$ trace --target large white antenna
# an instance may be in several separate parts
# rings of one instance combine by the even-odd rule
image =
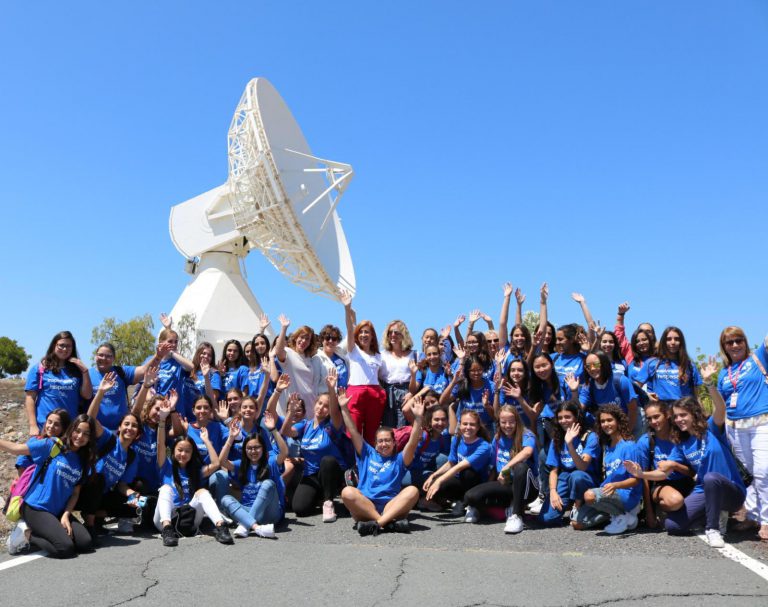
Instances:
[[[171,240],[186,260],[195,259],[196,263],[190,265],[194,277],[170,312],[175,319],[190,313],[196,318],[198,340],[207,340],[215,345],[229,338],[250,339],[257,331],[262,310],[248,287],[238,264],[252,249],[259,249],[272,264],[292,281],[310,291],[336,299],[339,288],[355,293],[355,276],[349,250],[336,208],[354,173],[350,165],[319,158],[313,155],[299,127],[279,94],[267,80],[259,78],[249,81],[233,116],[228,135],[229,176],[227,183],[172,208],[169,225]]]

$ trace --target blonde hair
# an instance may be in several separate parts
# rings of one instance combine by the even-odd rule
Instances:
[[[385,327],[384,336],[385,350],[392,352],[392,347],[389,338],[389,333],[393,328],[402,334],[402,348],[405,352],[411,350],[413,346],[413,340],[404,322],[398,319],[392,321]]]

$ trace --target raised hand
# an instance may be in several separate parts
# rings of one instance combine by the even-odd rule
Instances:
[[[263,417],[263,423],[266,429],[270,431],[274,430],[276,426],[277,421],[275,416],[271,411],[266,411]]]
[[[199,432],[200,436],[204,443],[207,443],[209,440],[209,435],[208,431],[206,427],[200,427]]]
[[[159,318],[160,321],[162,326],[166,329],[171,329],[172,325],[172,318],[165,313],[160,313]]]
[[[230,444],[237,442],[240,437],[241,431],[240,420],[238,416],[234,416],[229,424],[229,434],[228,439],[230,442]]]
[[[412,375],[416,375],[417,371],[419,370],[419,366],[416,361],[414,361],[411,357],[408,362],[409,369]]]
[[[492,322],[492,318],[487,314],[483,312],[481,312],[481,317],[486,323],[490,323]]]
[[[441,343],[445,340],[450,336],[451,326],[452,325],[447,325],[441,330],[440,335]]]
[[[144,385],[148,388],[152,387],[156,383],[158,375],[159,369],[158,365],[152,365],[147,367],[144,375],[143,381]]]
[[[341,303],[346,307],[350,306],[352,302],[352,296],[347,290],[339,289],[339,298]]]
[[[200,365],[200,372],[204,379],[210,379],[211,373],[211,367],[209,363],[205,362],[201,362]]]
[[[532,343],[534,347],[538,347],[543,342],[544,336],[544,332],[540,330],[542,329],[537,329],[534,334],[532,339]]]
[[[156,352],[157,357],[161,359],[165,357],[165,356],[173,351],[174,347],[172,343],[165,341],[167,342],[162,342],[157,345]]]
[[[217,368],[219,372],[223,375],[226,373],[227,369],[227,363],[226,358],[222,358],[219,362]]]
[[[515,289],[515,296],[518,306],[522,306],[526,298],[525,293],[524,295],[520,288],[516,288],[518,289]]]
[[[573,394],[580,388],[580,383],[579,379],[575,376],[573,372],[569,372],[565,377],[565,381]]]
[[[701,365],[700,369],[701,377],[704,382],[709,382],[710,378],[717,375],[718,371],[719,371],[716,358],[714,356],[710,356],[707,363]]]
[[[630,309],[630,305],[629,302],[624,302],[618,305],[618,314],[623,315],[627,313]]]
[[[636,478],[642,478],[643,471],[641,466],[637,462],[626,460],[623,463],[626,470],[629,474]]]
[[[337,395],[337,400],[340,408],[343,409],[347,407],[349,402],[351,399],[347,394],[345,388],[339,388]]]
[[[172,412],[173,408],[171,404],[169,399],[163,399],[160,403],[160,407],[158,413],[159,419],[162,421],[166,420]]]
[[[280,391],[284,391],[289,387],[291,383],[291,379],[288,374],[282,373],[278,378],[276,385],[276,390]]]
[[[467,317],[463,314],[459,314],[455,320],[453,324],[454,327],[457,328],[462,325],[465,321]]]
[[[262,314],[259,318],[260,328],[260,333],[264,333],[266,329],[270,324],[270,320],[266,314]]]
[[[174,389],[171,389],[168,394],[166,399],[170,405],[171,411],[175,411],[179,398],[178,392]]]
[[[457,346],[452,349],[459,360],[459,361],[463,361],[466,355],[466,351],[462,347],[457,345]]]
[[[502,389],[505,395],[517,400],[522,396],[522,392],[521,388],[517,385],[512,383],[504,382]]]
[[[579,304],[584,303],[585,299],[583,295],[579,293],[575,292],[574,291],[571,295],[572,299]]]
[[[99,385],[98,390],[103,393],[105,393],[115,386],[117,378],[116,372],[111,371],[104,375]]]
[[[81,360],[74,357],[72,357],[67,361],[75,365],[79,370],[79,371],[83,373],[88,372],[88,368]]]
[[[548,298],[549,292],[548,285],[545,281],[541,286],[540,291],[540,297],[541,303],[546,303]]]
[[[422,399],[418,396],[414,396],[411,400],[411,410],[413,414],[416,419],[420,419],[423,417],[425,409]]]
[[[290,324],[290,319],[286,316],[284,314],[280,314],[278,318],[279,322],[280,322],[281,328],[287,328]]]
[[[226,420],[229,415],[229,406],[226,400],[218,400],[218,406],[216,410],[217,417],[222,421]]]
[[[338,372],[335,365],[331,368],[329,368],[326,376],[325,381],[329,391],[333,391],[335,392],[338,379]]]
[[[497,366],[501,366],[503,363],[507,355],[506,351],[499,349],[501,350],[498,350],[494,357],[494,359],[497,364]]]
[[[566,431],[564,439],[566,444],[571,444],[575,438],[579,437],[581,433],[581,429],[580,424],[574,423]]]
[[[475,309],[470,312],[469,316],[469,320],[470,324],[474,323],[482,317],[482,313],[479,309]]]
[[[504,283],[502,287],[503,291],[504,297],[511,297],[511,296],[513,292],[513,286],[511,283],[507,282],[508,283]]]

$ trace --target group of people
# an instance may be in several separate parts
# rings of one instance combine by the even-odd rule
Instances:
[[[571,295],[583,311],[584,322],[553,326],[547,315],[548,286],[541,287],[538,326],[528,328],[521,319],[525,295],[505,283],[498,330],[490,316],[476,310],[439,330],[424,329],[418,350],[404,321],[390,321],[379,338],[371,320],[358,321],[349,293],[341,292],[346,332],[329,323],[317,332],[307,325],[289,331],[290,320],[281,314],[274,344],[267,335],[269,320],[263,316],[259,332],[245,345],[232,338],[223,345],[218,364],[213,344],[199,343],[190,361],[178,352],[178,335],[165,315],[155,354],[139,366],[115,366],[115,348],[107,343],[99,345],[92,368],[80,361],[74,337],[66,330],[54,336],[43,359],[29,371],[25,390],[30,439],[24,445],[0,440],[0,450],[16,455],[19,474],[34,471],[21,508],[21,519],[8,540],[12,554],[31,544],[60,559],[94,548],[107,517],[118,518],[118,532],[132,533],[138,524],[155,526],[165,546],[176,546],[179,536],[194,534],[204,523],[222,544],[252,535],[271,539],[288,511],[300,518],[320,513],[323,523],[334,523],[341,501],[361,536],[409,532],[408,514],[415,508],[474,523],[484,517],[504,523],[504,533],[519,534],[527,526],[569,525],[575,530],[602,528],[608,534],[622,534],[640,523],[678,535],[702,526],[711,547],[722,547],[728,523],[768,539],[768,338],[753,351],[740,327],[728,326],[720,333],[720,365],[714,358],[699,366],[690,359],[682,330],[667,326],[657,338],[654,326],[643,322],[630,334],[624,325],[630,304],[619,304],[613,331],[597,326],[582,295]],[[508,322],[513,296],[516,304],[515,323]]]

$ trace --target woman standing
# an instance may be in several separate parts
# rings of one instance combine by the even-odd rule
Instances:
[[[322,363],[325,372],[322,377],[321,385],[318,389],[318,393],[325,391],[325,377],[332,368],[336,370],[338,388],[347,389],[349,374],[348,364],[345,358],[341,356],[337,350],[341,342],[342,335],[340,329],[333,325],[327,324],[320,331],[319,336],[321,344],[321,348],[317,351],[317,356]]]
[[[318,384],[325,373],[322,363],[315,355],[318,348],[314,330],[307,326],[302,326],[297,329],[286,339],[286,334],[290,321],[286,316],[281,314],[279,318],[281,330],[275,342],[273,353],[276,360],[281,366],[284,373],[289,375],[293,383],[293,388],[305,403],[314,403],[318,393]],[[280,414],[284,415],[286,408],[286,401],[282,399]]]
[[[247,360],[241,343],[235,339],[230,339],[223,346],[219,372],[220,371],[222,382],[222,389],[225,393],[233,388],[241,390],[245,389],[248,384],[248,377],[249,369]]]
[[[352,296],[343,290],[340,294],[341,301],[345,308],[345,317],[347,333],[347,347],[350,373],[347,394],[350,398],[348,406],[357,430],[362,433],[364,440],[370,444],[374,444],[377,430],[381,422],[386,404],[386,394],[379,384],[379,373],[383,364],[374,327],[371,321],[365,320],[355,325],[355,313],[352,308]]]
[[[718,377],[717,387],[726,405],[726,430],[735,454],[753,476],[753,482],[747,489],[745,505],[747,519],[744,526],[758,528],[758,537],[763,540],[768,540],[768,375],[765,371],[768,367],[767,337],[760,345],[755,352],[751,353],[746,336],[741,328],[733,326],[724,328],[720,336],[721,355],[725,364]]]
[[[79,360],[75,340],[70,331],[62,331],[52,338],[45,356],[33,371],[28,373],[25,389],[26,393],[25,404],[30,436],[37,436],[49,413],[58,408],[66,409],[71,418],[77,417],[82,399],[90,400],[93,392],[88,368]]]
[[[413,342],[406,325],[400,320],[393,320],[386,326],[384,334],[384,349],[381,354],[382,362],[380,373],[380,379],[387,396],[387,402],[382,421],[383,425],[391,428],[404,426],[407,422],[402,412],[402,406],[409,389],[411,374],[409,365],[416,362],[417,358],[416,352],[412,349]]]
[[[647,383],[649,391],[659,400],[668,401],[675,401],[684,397],[696,395],[696,388],[702,384],[702,379],[697,368],[692,362],[686,348],[685,339],[681,330],[673,325],[663,330],[658,345],[658,358],[648,361],[648,378]]]

